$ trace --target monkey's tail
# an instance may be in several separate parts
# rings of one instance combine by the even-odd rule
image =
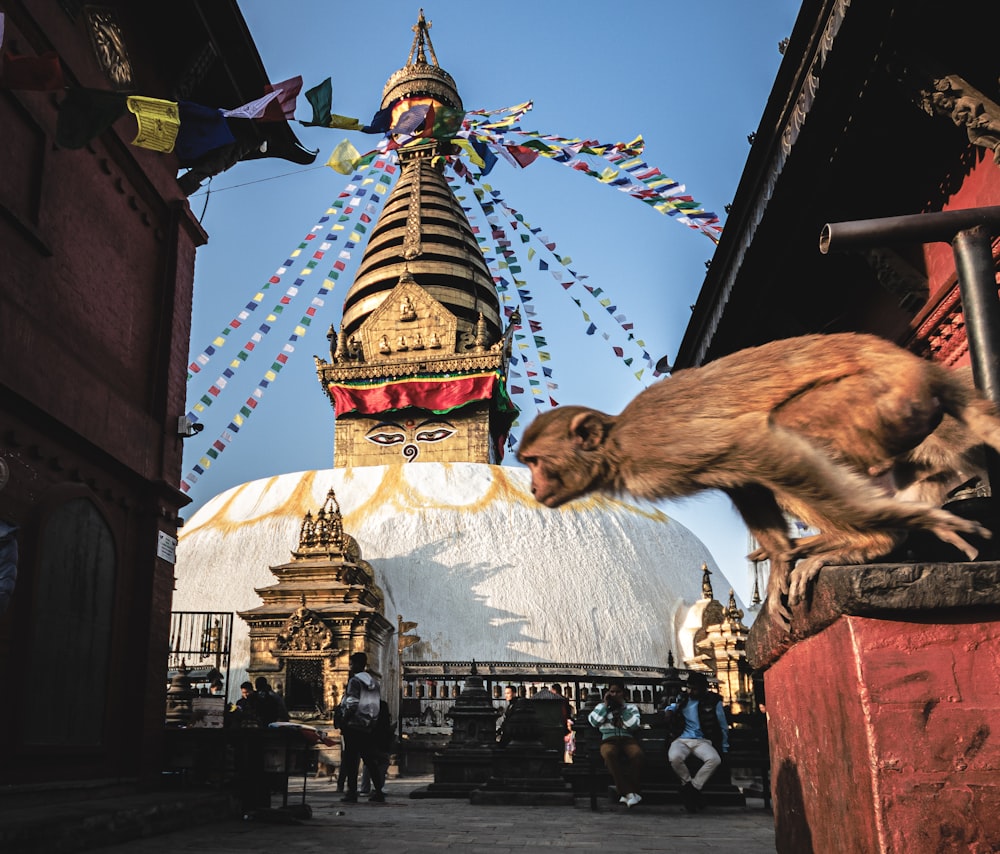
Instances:
[[[971,372],[953,372],[939,367],[939,380],[936,384],[935,392],[941,401],[943,410],[963,424],[969,432],[979,440],[1000,452],[1000,416],[995,405],[980,394],[971,383]]]

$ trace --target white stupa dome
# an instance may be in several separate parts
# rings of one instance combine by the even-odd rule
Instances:
[[[344,531],[355,538],[386,596],[386,618],[416,621],[421,642],[405,650],[409,661],[457,660],[665,665],[669,649],[679,661],[691,654],[691,631],[684,626],[693,605],[701,599],[701,565],[706,563],[718,579],[721,574],[706,546],[690,531],[653,506],[593,495],[557,509],[544,508],[531,497],[528,470],[475,463],[413,463],[400,465],[301,472],[252,481],[221,493],[198,510],[183,528],[177,550],[175,611],[242,611],[261,604],[254,589],[276,582],[268,567],[289,561],[305,512],[319,509],[332,486],[342,511]],[[231,673],[245,671],[249,656],[247,625],[235,619]]]

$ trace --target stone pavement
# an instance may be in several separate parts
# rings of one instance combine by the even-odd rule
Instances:
[[[188,852],[314,854],[347,851],[357,854],[439,854],[443,852],[486,852],[490,854],[526,854],[559,850],[638,852],[677,850],[690,854],[701,852],[771,854],[776,850],[773,818],[760,800],[748,799],[749,807],[715,807],[691,816],[676,805],[640,805],[630,810],[600,799],[598,812],[590,811],[588,798],[577,799],[575,807],[472,806],[467,800],[408,798],[409,791],[432,782],[432,777],[389,780],[386,804],[367,803],[363,795],[358,805],[341,804],[335,786],[326,781],[308,780],[305,799],[314,812],[312,818],[291,825],[259,820],[226,820],[93,850],[111,854],[184,854]],[[301,788],[297,797],[289,796],[289,803],[301,803]]]

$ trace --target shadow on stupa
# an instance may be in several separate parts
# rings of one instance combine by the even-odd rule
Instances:
[[[416,621],[420,642],[407,649],[406,660],[430,662],[440,660],[546,661],[551,659],[523,651],[526,646],[549,643],[529,631],[535,622],[528,614],[498,606],[498,587],[505,595],[501,598],[516,599],[519,592],[505,583],[504,577],[516,568],[508,562],[472,561],[444,562],[441,557],[455,550],[449,539],[439,539],[399,554],[373,557],[377,578],[386,593],[387,601],[394,603],[405,619]],[[522,596],[535,598],[539,592],[520,590]]]

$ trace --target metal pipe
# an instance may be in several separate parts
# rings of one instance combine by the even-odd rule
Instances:
[[[991,400],[1000,403],[1000,355],[996,347],[1000,328],[1000,302],[997,295],[996,274],[992,253],[992,241],[990,231],[982,225],[958,232],[952,243],[975,385]]]
[[[995,404],[1000,404],[1000,351],[997,344],[1000,327],[1000,301],[997,296],[996,272],[992,252],[992,238],[989,230],[982,225],[958,232],[952,242],[973,375],[976,387]],[[986,448],[986,465],[989,479],[995,502],[1000,491],[1000,457],[992,448]]]
[[[993,235],[1000,233],[1000,205],[986,207],[834,223],[828,223],[822,229],[819,243],[820,253],[868,248],[895,243],[951,242],[958,232],[985,225]]]

